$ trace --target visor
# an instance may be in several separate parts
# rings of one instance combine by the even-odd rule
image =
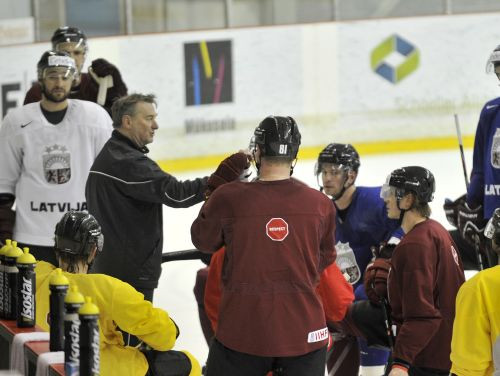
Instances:
[[[390,197],[392,196],[396,196],[396,188],[386,183],[383,185],[382,186],[380,192],[380,196],[384,201]]]

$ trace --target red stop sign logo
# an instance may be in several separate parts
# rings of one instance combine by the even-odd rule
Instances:
[[[272,218],[266,225],[266,235],[274,241],[283,241],[287,236],[289,232],[287,223],[284,219],[280,218]]]

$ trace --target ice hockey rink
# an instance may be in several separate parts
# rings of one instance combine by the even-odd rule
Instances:
[[[443,211],[442,206],[445,198],[454,199],[465,193],[465,184],[458,144],[457,149],[451,150],[378,155],[361,155],[361,165],[357,181],[357,186],[374,186],[383,184],[388,174],[394,169],[405,166],[416,165],[426,167],[434,174],[436,182],[436,191],[431,206],[433,219],[437,220],[447,228],[450,228]],[[154,304],[160,307],[166,309],[179,326],[180,334],[175,348],[190,350],[203,364],[208,354],[208,349],[200,327],[196,302],[193,293],[193,289],[197,270],[205,266],[201,261],[177,261],[163,264],[163,270],[158,288],[155,293]],[[201,204],[187,209],[173,209],[165,207],[164,212],[164,252],[174,251],[193,248],[190,238],[190,226],[201,208]],[[315,160],[299,160],[292,175],[313,187],[318,188],[314,172]],[[183,180],[208,175],[213,171],[192,171],[188,173],[176,173],[176,177]],[[472,157],[472,150],[465,149],[465,156],[466,162],[470,172]],[[249,201],[253,197],[247,197]]]

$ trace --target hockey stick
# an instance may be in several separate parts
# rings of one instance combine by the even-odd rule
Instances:
[[[196,249],[190,249],[188,250],[184,250],[164,253],[162,254],[162,258],[161,262],[163,263],[166,262],[184,260],[193,260],[202,259],[202,257],[207,257],[208,255]]]
[[[459,144],[459,148],[460,152],[464,176],[466,187],[466,189],[468,192],[469,184],[467,172],[464,153],[462,137],[459,122],[458,114],[455,113],[454,116],[456,128],[457,136]]]

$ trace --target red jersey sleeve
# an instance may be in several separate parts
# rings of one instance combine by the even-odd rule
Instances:
[[[225,248],[223,247],[212,255],[212,256],[208,270],[209,270],[205,288],[204,303],[206,313],[211,323],[212,329],[216,331],[219,308],[221,297],[221,290],[220,286],[221,280],[223,261],[224,263]]]
[[[327,322],[332,322],[341,321],[344,317],[350,304],[353,302],[354,298],[353,288],[346,280],[335,262],[323,271],[320,277],[320,282],[316,290],[322,301]]]

